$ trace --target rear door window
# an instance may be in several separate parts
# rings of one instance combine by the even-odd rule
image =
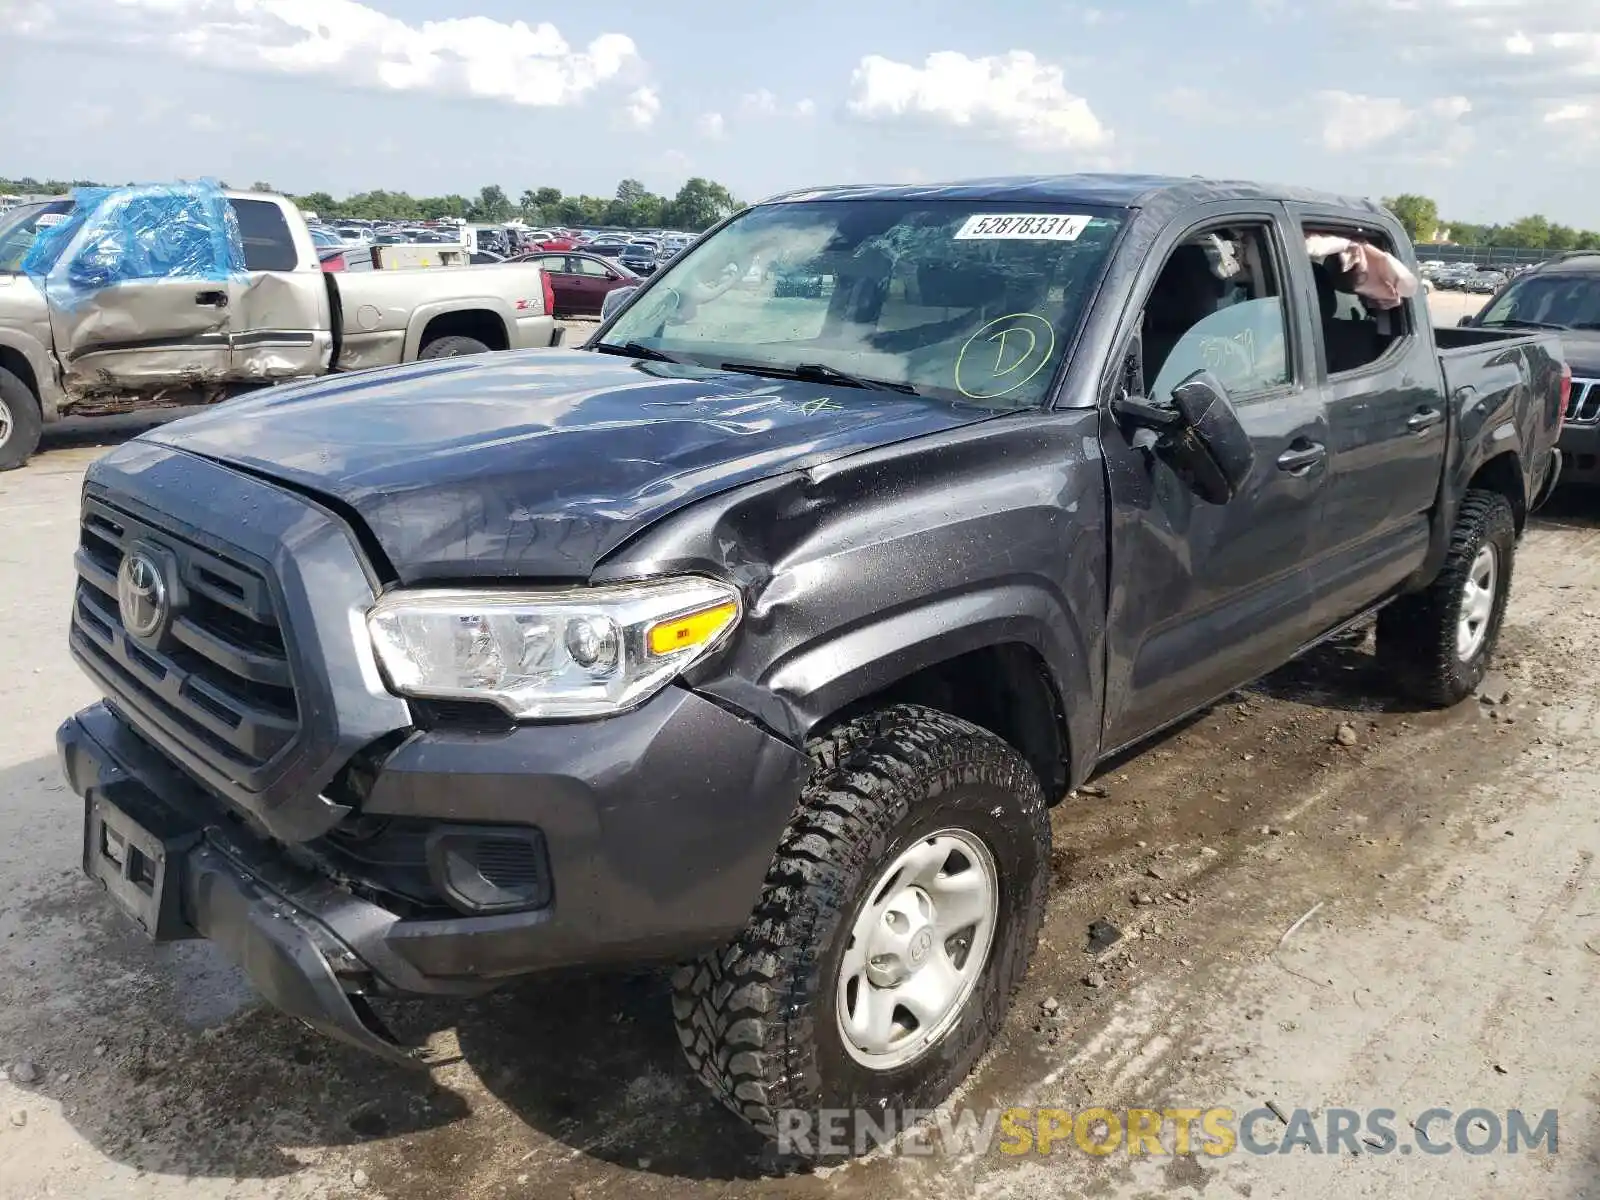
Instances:
[[[1327,373],[1330,377],[1365,368],[1386,355],[1390,349],[1410,335],[1410,302],[1403,302],[1396,308],[1383,309],[1364,299],[1357,289],[1355,275],[1345,267],[1342,256],[1335,253],[1309,263],[1318,301],[1318,315]],[[1364,244],[1391,256],[1394,247],[1381,232],[1320,223],[1305,225],[1306,236],[1327,235]]]
[[[247,271],[294,271],[298,266],[298,255],[287,221],[277,205],[267,201],[241,199],[229,201],[238,221],[245,252],[245,266]]]

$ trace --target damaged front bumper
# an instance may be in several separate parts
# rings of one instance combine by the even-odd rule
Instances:
[[[412,911],[356,879],[328,870],[313,844],[287,845],[261,835],[137,734],[104,702],[84,710],[59,727],[58,744],[66,778],[85,803],[83,868],[155,940],[203,937],[217,943],[270,1003],[328,1035],[397,1062],[421,1062],[386,1029],[367,1002],[374,995],[475,995],[506,979],[549,968],[662,964],[713,949],[743,927],[759,896],[765,871],[809,769],[805,754],[685,688],[671,687],[638,709],[603,722],[521,727],[503,734],[417,732],[382,759],[362,809],[371,819],[419,823],[438,831],[536,829],[549,880],[535,907],[480,916],[440,909]]]
[[[392,1061],[425,1066],[417,1052],[403,1047],[372,1011],[365,997],[388,989],[345,939],[352,930],[378,931],[396,918],[290,863],[239,825],[223,828],[198,788],[138,744],[102,705],[63,723],[57,737],[66,779],[85,802],[83,868],[153,940],[168,941],[203,937],[216,943],[269,1003],[325,1034]]]

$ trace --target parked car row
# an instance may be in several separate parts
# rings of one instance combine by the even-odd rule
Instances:
[[[1422,278],[1441,290],[1461,291],[1476,294],[1492,294],[1513,278],[1527,270],[1526,266],[1483,266],[1472,263],[1446,263],[1435,259],[1419,263]]]
[[[529,255],[580,250],[592,257],[614,260],[621,267],[603,277],[616,287],[620,279],[649,276],[693,243],[696,235],[670,230],[640,233],[562,228],[538,229],[515,223],[492,225],[443,220],[412,225],[376,222],[308,223],[325,270],[336,271],[370,269],[370,258],[364,252],[377,245],[429,243],[464,245],[471,265],[480,266],[525,260]],[[568,294],[577,306],[573,313],[597,313],[601,295],[593,291],[601,275],[589,268],[558,272],[571,278]]]

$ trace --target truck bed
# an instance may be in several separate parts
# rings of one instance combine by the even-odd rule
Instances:
[[[542,268],[530,263],[475,267],[398,268],[355,273],[325,273],[336,322],[334,370],[346,371],[392,365],[416,358],[433,315],[465,309],[481,314],[475,324],[453,324],[449,332],[478,337],[492,348],[516,349],[550,345],[555,321],[544,309]],[[485,317],[500,336],[480,330]]]
[[[1540,330],[1446,326],[1434,328],[1435,343],[1441,352],[1458,352],[1478,349],[1487,346],[1502,346],[1518,342],[1557,336]]]
[[[1446,469],[1453,476],[1452,491],[1467,486],[1463,473],[1507,448],[1517,448],[1527,480],[1527,502],[1532,506],[1547,490],[1552,459],[1562,420],[1564,351],[1557,331],[1452,327],[1433,330],[1452,424],[1461,454]]]

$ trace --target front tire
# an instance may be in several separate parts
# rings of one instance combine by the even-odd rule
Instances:
[[[815,1132],[817,1110],[846,1110],[881,1129],[890,1111],[933,1108],[967,1077],[1000,1029],[1037,942],[1047,892],[1050,833],[1042,789],[1025,760],[999,737],[948,714],[914,706],[896,706],[851,722],[811,744],[814,772],[781,842],[752,921],[735,943],[680,969],[673,979],[673,1012],[680,1041],[691,1066],[722,1102],[768,1138],[782,1138],[785,1112],[801,1113]],[[826,1158],[803,1145],[782,1148]],[[866,1149],[849,1133],[850,1152]]]
[[[0,367],[0,472],[23,467],[37,448],[42,437],[43,421],[39,401],[28,386],[12,372]]]
[[[1499,493],[1470,489],[1463,500],[1445,561],[1433,583],[1424,591],[1398,599],[1378,614],[1377,648],[1380,661],[1392,667],[1403,690],[1423,703],[1445,708],[1470,696],[1483,680],[1498,641],[1511,586],[1516,540],[1515,520],[1509,502]]]

